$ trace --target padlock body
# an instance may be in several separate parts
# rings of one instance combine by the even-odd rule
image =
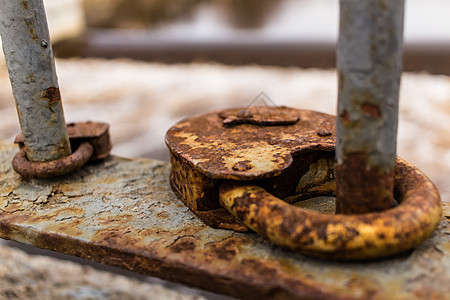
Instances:
[[[315,195],[334,195],[334,150],[335,134],[334,117],[326,114],[284,107],[276,108],[257,108],[245,108],[245,112],[249,111],[255,120],[242,120],[237,117],[244,109],[240,108],[208,113],[183,120],[172,127],[166,135],[166,143],[170,151],[172,168],[170,180],[173,190],[182,201],[207,224],[213,227],[228,227],[232,219],[225,220],[221,217],[214,218],[212,212],[217,212],[217,215],[223,216],[224,212],[219,203],[219,191],[221,183],[226,180],[243,181],[261,186],[274,195],[289,202],[293,202]],[[205,212],[209,221],[205,221]],[[268,120],[263,118],[269,116]]]

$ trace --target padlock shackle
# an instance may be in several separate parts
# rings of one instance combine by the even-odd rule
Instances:
[[[408,250],[418,245],[428,238],[437,227],[440,221],[442,213],[440,197],[434,184],[419,170],[398,157],[394,172],[396,200],[401,204],[385,211],[354,215],[327,215],[293,206],[272,195],[262,188],[257,186],[235,181],[226,181],[222,183],[220,190],[220,201],[222,206],[241,222],[262,236],[267,238],[276,244],[304,254],[325,258],[333,258],[347,260],[360,260],[384,257]]]

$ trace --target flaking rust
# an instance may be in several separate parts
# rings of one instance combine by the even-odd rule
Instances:
[[[15,156],[12,162],[14,170],[22,176],[26,178],[53,178],[70,173],[78,169],[89,161],[97,161],[107,157],[112,147],[109,132],[109,126],[107,123],[95,122],[81,122],[77,123],[71,123],[67,125],[67,129],[71,146],[75,151],[70,155],[48,162],[32,162],[28,159],[22,133],[15,138],[15,143],[19,145],[20,150]]]
[[[109,128],[110,128],[109,124],[101,122],[96,122],[89,121],[83,122],[71,123],[67,124],[67,130],[71,145],[73,149],[77,149],[80,144],[87,141],[93,146],[94,150],[93,157],[92,155],[91,160],[98,160],[106,158],[109,154],[112,148],[112,144],[110,139]],[[20,148],[24,147],[24,143],[22,134],[18,134],[15,139],[14,143],[18,144]]]
[[[244,226],[227,215],[221,207],[219,201],[219,188],[224,180],[239,180],[257,183],[281,198],[287,198],[296,195],[296,199],[302,199],[314,194],[314,188],[319,189],[324,194],[333,195],[335,190],[321,189],[322,183],[312,182],[309,188],[296,193],[296,189],[302,176],[308,172],[310,164],[323,159],[329,161],[333,159],[333,148],[335,140],[335,121],[333,116],[315,112],[284,107],[256,107],[238,108],[213,112],[187,119],[178,123],[169,130],[166,136],[166,143],[170,150],[172,167],[171,184],[175,192],[185,204],[210,226],[217,228],[235,228],[240,231],[246,230]]]
[[[295,208],[275,197],[260,187],[233,182],[224,183],[221,188],[221,203],[240,220],[261,235],[280,245],[305,254],[326,258],[335,258],[349,260],[353,260],[382,257],[403,252],[419,245],[430,236],[440,222],[442,216],[440,198],[435,188],[421,172],[399,158],[395,170],[395,175],[397,198],[400,203],[398,207],[386,211],[368,214],[348,215],[332,215],[316,213],[303,209]]]
[[[47,100],[49,103],[49,108],[52,104],[56,103],[61,102],[61,97],[59,88],[51,87],[44,91],[44,93],[42,97],[43,101],[44,99]]]
[[[399,158],[396,166],[391,174],[378,174],[376,169],[370,172],[358,165],[348,164],[334,166],[335,136],[334,117],[320,113],[284,107],[251,107],[232,109],[209,113],[183,120],[171,128],[166,135],[166,141],[171,153],[171,185],[178,197],[210,227],[244,231],[246,226],[276,244],[312,256],[350,260],[373,259],[392,255],[409,250],[425,241],[437,227],[441,217],[440,196],[431,181],[417,169]],[[363,213],[360,215],[324,215],[301,208],[296,208],[289,204],[310,197],[328,195],[335,195],[336,189],[339,194],[344,193],[351,203],[343,207],[341,201],[336,201],[336,212]],[[352,185],[347,175],[335,179],[334,170],[357,177]],[[365,161],[364,154],[351,161],[362,165]],[[399,206],[394,208],[393,195],[394,188]],[[386,190],[381,189],[374,178],[379,178]],[[389,210],[385,209],[385,199],[391,200]],[[234,215],[234,221],[220,207]],[[374,113],[372,108],[366,108],[370,113]],[[371,202],[379,200],[380,206]],[[371,207],[371,212],[367,214],[367,207]],[[394,173],[403,175],[394,178]],[[372,193],[371,197],[364,197],[368,193]]]
[[[113,156],[95,165],[88,165],[71,175],[58,180],[23,180],[12,170],[10,162],[16,151],[15,145],[0,143],[0,237],[76,256],[138,272],[236,297],[240,299],[362,299],[445,299],[450,293],[450,271],[447,267],[450,263],[450,216],[449,203],[444,201],[444,213],[446,217],[432,238],[408,254],[369,263],[336,263],[326,260],[314,259],[275,247],[257,235],[214,229],[204,224],[181,203],[169,186],[170,165],[166,162],[144,159],[124,159]],[[398,189],[410,189],[408,185],[399,185]],[[400,171],[396,176],[404,176]]]
[[[71,155],[55,160],[48,162],[30,162],[27,157],[25,146],[21,148],[12,161],[12,166],[17,173],[26,178],[52,178],[64,175],[82,167],[92,156],[94,149],[92,145],[87,142],[83,142]]]
[[[393,172],[396,161],[396,153],[400,80],[402,69],[402,52],[404,5],[405,1],[401,0],[390,1],[378,0],[355,1],[349,0],[340,0],[340,22],[336,56],[338,76],[338,91],[336,163],[336,212],[344,214],[362,214],[386,210],[392,208],[394,201],[394,187]]]

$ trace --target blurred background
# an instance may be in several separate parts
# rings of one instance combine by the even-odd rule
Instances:
[[[169,160],[164,143],[164,134],[172,124],[186,116],[233,106],[246,106],[263,92],[277,105],[285,105],[335,114],[338,84],[335,69],[335,47],[338,29],[338,0],[48,0],[44,0],[53,44],[67,122],[92,120],[110,122],[115,155]],[[398,155],[424,171],[437,185],[444,201],[450,201],[448,179],[450,172],[450,57],[450,2],[446,0],[407,0],[404,33],[404,74],[402,78],[398,143]],[[59,255],[62,260],[55,259],[55,254],[4,241],[0,246],[0,276],[0,289],[27,300],[26,291],[40,299],[42,287],[51,288],[52,295],[59,299],[205,299],[223,299],[219,296],[77,260],[75,264],[66,261],[75,259]],[[0,54],[0,138],[9,141],[20,131],[6,68]],[[49,264],[57,268],[70,270],[62,277],[47,269]],[[35,281],[23,281],[28,277]]]
[[[338,28],[338,0],[148,0],[45,0],[56,56],[61,57],[97,57],[110,58],[125,57],[148,61],[156,61],[169,63],[208,62],[212,61],[236,65],[253,63],[267,65],[324,68],[334,68],[334,51]],[[446,15],[450,8],[450,3],[445,0],[432,0],[428,1],[406,0],[404,71],[425,71],[437,74],[450,74],[450,18]]]

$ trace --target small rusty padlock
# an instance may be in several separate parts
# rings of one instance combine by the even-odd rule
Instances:
[[[16,137],[14,142],[19,145],[20,150],[15,156],[12,162],[14,170],[23,177],[28,178],[52,178],[68,174],[81,167],[89,161],[97,161],[108,157],[112,146],[109,133],[109,124],[101,122],[85,122],[71,123],[67,124],[67,129],[71,148],[75,151],[70,155],[54,161],[46,162],[32,162],[27,159],[26,148],[21,133]]]
[[[355,215],[328,215],[297,207],[289,204],[311,197],[322,195],[335,196],[334,160],[335,142],[335,117],[327,114],[285,107],[249,107],[212,112],[186,119],[170,128],[166,136],[166,143],[170,151],[172,168],[170,182],[175,193],[203,222],[212,227],[245,231],[249,228],[279,245],[310,255],[346,259],[362,259],[386,256],[409,249],[419,244],[429,236],[439,223],[441,211],[439,196],[434,186],[424,174],[399,158],[395,170],[395,196],[400,205],[386,211]]]

